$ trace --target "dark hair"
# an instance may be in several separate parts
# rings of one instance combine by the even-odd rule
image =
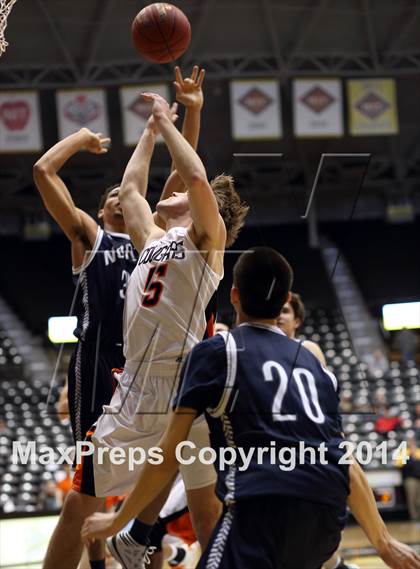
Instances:
[[[116,188],[120,187],[121,183],[116,183],[106,188],[102,195],[101,195],[98,208],[98,211],[102,209],[104,207],[108,197],[111,192]]]
[[[237,238],[241,228],[243,227],[245,218],[249,210],[249,206],[242,202],[239,195],[235,189],[233,177],[222,174],[213,179],[210,183],[215,195],[217,201],[220,214],[224,221],[227,233],[226,247],[230,247],[234,243]]]
[[[300,324],[298,330],[303,325],[305,318],[305,307],[303,302],[299,294],[292,292],[291,294],[291,298],[289,302],[293,310],[295,318],[300,320]]]
[[[233,278],[234,286],[238,289],[242,310],[247,316],[255,318],[276,318],[279,314],[283,305],[286,301],[293,282],[293,270],[285,258],[272,248],[264,247],[254,247],[241,254],[233,269]]]

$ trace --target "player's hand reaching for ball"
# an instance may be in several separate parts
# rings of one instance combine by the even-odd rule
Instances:
[[[97,512],[85,519],[81,532],[82,540],[87,546],[97,539],[101,539],[103,540],[117,533],[121,528],[117,526],[115,522],[116,514],[114,513],[101,513]]]
[[[171,121],[171,109],[168,103],[161,95],[155,93],[147,92],[143,92],[142,96],[144,100],[152,104],[152,114],[155,120],[158,121],[163,118],[169,118]]]
[[[147,125],[147,126],[156,136],[159,132],[159,128],[157,123],[153,114],[152,114],[149,119]],[[170,113],[169,112],[169,117],[172,123],[175,123],[178,118],[177,112],[178,106],[178,105],[175,101],[169,109]]]
[[[80,134],[82,137],[82,149],[90,152],[94,154],[104,154],[108,152],[108,148],[107,146],[111,141],[111,139],[102,135],[102,133],[94,133],[87,128],[83,128],[80,130]]]
[[[384,546],[378,549],[378,552],[383,561],[392,569],[420,569],[420,556],[409,546],[390,537]]]
[[[204,100],[202,86],[205,75],[205,70],[203,69],[199,70],[199,66],[194,66],[190,77],[183,79],[180,68],[177,66],[175,69],[175,80],[174,84],[176,89],[176,100],[188,108],[199,110],[202,108]]]

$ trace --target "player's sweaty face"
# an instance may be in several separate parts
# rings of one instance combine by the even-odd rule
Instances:
[[[122,216],[123,214],[121,206],[119,199],[119,188],[116,188],[110,192],[105,203],[104,208],[105,211],[112,216]]]
[[[277,319],[277,325],[286,335],[290,337],[294,337],[296,330],[300,324],[299,319],[296,318],[292,307],[290,303],[286,303],[283,307],[281,312]]]

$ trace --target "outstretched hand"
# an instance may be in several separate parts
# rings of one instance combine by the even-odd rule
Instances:
[[[114,523],[115,519],[115,513],[101,513],[97,512],[86,518],[81,531],[82,540],[87,546],[97,539],[101,539],[103,540],[119,532]]]
[[[83,138],[83,145],[82,149],[95,154],[104,154],[108,152],[108,148],[107,146],[111,141],[110,137],[105,137],[100,133],[95,133],[91,131],[87,128],[81,128],[80,132]]]
[[[169,118],[171,117],[171,110],[167,101],[160,95],[156,93],[148,92],[143,92],[142,96],[145,101],[151,103],[152,107],[152,115],[157,119],[161,118],[165,116]]]
[[[382,560],[392,569],[420,569],[420,556],[409,546],[392,538],[390,538],[385,547],[378,552]]]
[[[201,110],[204,100],[202,86],[205,76],[205,70],[203,69],[199,70],[199,66],[194,66],[190,77],[183,79],[180,67],[176,66],[175,69],[175,79],[174,83],[176,90],[176,100],[188,108],[194,108],[198,110]]]
[[[154,115],[152,114],[149,119],[147,125],[150,130],[156,135],[159,134],[159,128],[156,120],[155,119]],[[177,112],[178,106],[178,105],[175,101],[169,109],[169,115],[168,115],[172,123],[175,123],[178,118]]]

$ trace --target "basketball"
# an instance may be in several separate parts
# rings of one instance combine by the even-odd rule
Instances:
[[[188,19],[180,9],[173,5],[165,3],[154,3],[142,9],[133,20],[132,29],[132,36],[134,45],[143,58],[158,63],[166,63],[177,60],[187,49],[191,40],[191,27]]]

